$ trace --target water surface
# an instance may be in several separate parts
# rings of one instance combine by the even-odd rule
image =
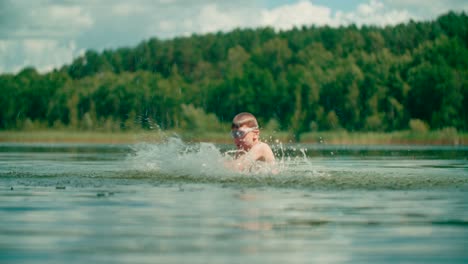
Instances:
[[[162,144],[112,145],[60,144],[0,144],[0,263],[315,263],[466,263],[468,240],[468,148],[447,146],[361,146],[292,145],[274,145],[281,169],[279,174],[244,174],[225,170],[222,164],[223,154],[230,146],[208,144],[188,144],[174,138]]]

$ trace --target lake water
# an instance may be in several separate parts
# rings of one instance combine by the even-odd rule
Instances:
[[[170,139],[166,143],[126,145],[46,144],[14,144],[4,143],[0,145],[0,263],[364,263],[468,263],[468,147],[434,146],[346,146],[277,144],[273,146],[279,160],[280,173],[276,175],[234,173],[223,168],[221,159],[230,146],[208,144],[188,144],[176,139]]]

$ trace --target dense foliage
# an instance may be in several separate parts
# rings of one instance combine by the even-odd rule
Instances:
[[[106,128],[110,130],[147,128],[158,126],[164,129],[218,129],[219,122],[229,122],[237,112],[248,111],[257,115],[263,125],[293,132],[297,135],[307,131],[342,129],[353,131],[389,131],[407,129],[411,120],[433,129],[450,127],[466,131],[468,127],[468,16],[464,13],[459,14],[451,12],[431,22],[411,22],[383,28],[370,26],[351,26],[336,28],[312,26],[277,32],[270,28],[238,29],[231,32],[181,37],[169,40],[150,39],[133,48],[106,50],[101,53],[88,51],[71,64],[49,73],[39,75],[34,68],[27,68],[15,75],[7,74],[0,75],[0,129],[25,129],[31,127],[68,127],[82,129]]]

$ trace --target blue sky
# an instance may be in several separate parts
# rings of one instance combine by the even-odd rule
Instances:
[[[152,37],[164,39],[196,33],[200,34],[219,31],[229,31],[235,28],[254,28],[262,26],[270,26],[276,29],[289,29],[294,26],[309,25],[329,25],[333,27],[353,23],[357,25],[369,24],[381,26],[398,24],[410,20],[430,20],[450,10],[468,12],[468,0],[280,0],[242,0],[232,1],[210,0],[50,0],[0,0],[0,73],[15,73],[27,66],[33,66],[41,72],[46,72],[69,63],[88,49],[99,51],[121,47],[131,47]]]

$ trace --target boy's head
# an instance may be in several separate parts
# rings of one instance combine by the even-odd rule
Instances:
[[[247,112],[243,112],[236,115],[233,120],[231,128],[231,133],[234,139],[236,145],[238,149],[246,150],[247,151],[255,145],[259,140],[259,134],[258,123],[254,115]]]
[[[247,127],[248,128],[258,128],[258,123],[254,115],[250,113],[246,112],[244,112],[237,114],[233,119],[231,129],[237,129],[243,126]]]

